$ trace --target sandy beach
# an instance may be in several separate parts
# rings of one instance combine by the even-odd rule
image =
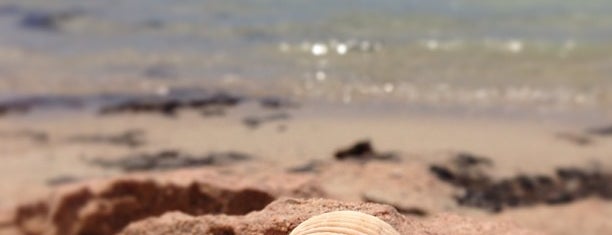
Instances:
[[[189,109],[180,111],[174,116],[170,117],[157,113],[124,113],[105,115],[83,112],[49,112],[7,115],[0,120],[2,166],[0,205],[5,212],[67,187],[76,187],[94,182],[110,182],[134,174],[158,178],[163,178],[180,168],[188,168],[193,172],[231,172],[229,177],[239,178],[283,172],[287,174],[306,175],[315,179],[313,184],[323,193],[317,196],[352,202],[372,201],[404,208],[426,218],[436,215],[450,213],[480,220],[512,221],[522,227],[548,234],[573,234],[590,229],[588,234],[605,234],[612,231],[605,219],[612,209],[611,203],[590,197],[552,206],[543,203],[506,209],[498,213],[458,204],[455,198],[461,190],[438,178],[430,169],[433,164],[441,164],[463,153],[488,159],[492,163],[486,172],[493,178],[502,179],[522,175],[554,175],[559,167],[608,170],[612,162],[608,155],[612,150],[612,138],[587,132],[588,126],[550,121],[519,119],[508,120],[482,116],[449,118],[440,115],[399,112],[392,115],[369,112],[365,107],[300,105],[283,108],[266,108],[255,102],[248,102],[217,112],[205,112]],[[159,162],[134,166],[134,173],[125,174],[127,162],[120,160],[158,157],[164,154],[177,158],[188,156],[193,159],[208,157],[215,160],[204,164],[194,161],[162,168]],[[375,153],[391,157],[395,160],[335,160],[334,155],[360,141],[368,141]],[[557,221],[575,221],[571,227]],[[582,223],[571,218],[588,217]],[[560,218],[555,221],[549,219],[551,213]],[[243,158],[230,158],[226,156],[247,156]],[[118,164],[99,164],[104,161]]]
[[[149,1],[4,0],[0,2],[0,235],[303,235],[325,233],[358,235],[607,235],[612,234],[612,71],[612,3],[606,0],[556,1],[457,0],[401,1],[290,0]]]

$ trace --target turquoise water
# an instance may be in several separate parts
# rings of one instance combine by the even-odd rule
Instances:
[[[13,90],[28,90],[29,84],[46,83],[50,93],[67,86],[76,89],[127,87],[151,89],[179,84],[198,86],[239,87],[256,93],[285,94],[301,98],[347,103],[375,101],[429,105],[524,106],[539,109],[610,109],[612,101],[612,2],[601,0],[572,1],[554,0],[518,0],[512,1],[490,0],[382,0],[374,1],[352,0],[252,0],[248,1],[228,0],[221,1],[103,0],[1,0],[0,5],[0,77],[4,94]]]

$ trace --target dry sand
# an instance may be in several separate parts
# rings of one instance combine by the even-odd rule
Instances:
[[[0,121],[0,207],[5,211],[21,203],[46,195],[54,187],[46,186],[51,179],[94,179],[101,180],[122,175],[120,171],[87,164],[87,159],[99,158],[116,159],[136,153],[149,153],[164,150],[176,150],[193,154],[236,152],[253,155],[255,159],[249,163],[240,163],[229,168],[256,173],[281,171],[317,160],[321,161],[321,166],[314,175],[315,182],[325,193],[326,197],[344,201],[361,201],[366,196],[404,207],[424,209],[429,215],[452,213],[481,220],[510,221],[523,227],[552,234],[611,234],[612,227],[606,219],[611,217],[612,203],[594,199],[561,206],[542,206],[508,210],[495,215],[477,210],[458,206],[452,198],[457,189],[436,179],[428,170],[429,164],[446,160],[458,152],[469,152],[490,158],[495,164],[495,176],[503,177],[521,173],[550,173],[558,166],[590,167],[595,161],[600,166],[612,165],[612,138],[594,136],[583,133],[584,126],[563,123],[516,119],[470,118],[465,117],[451,118],[410,113],[361,115],[354,110],[328,112],[309,107],[286,111],[290,114],[290,119],[267,122],[255,128],[244,125],[244,118],[250,116],[266,116],[280,111],[263,110],[248,104],[231,110],[224,116],[206,117],[194,112],[182,112],[176,119],[155,115],[133,115],[101,116],[66,113],[3,117]],[[402,159],[401,163],[371,162],[366,164],[351,162],[336,163],[332,160],[334,151],[364,139],[370,139],[377,151],[393,152]],[[143,130],[144,145],[135,147],[96,142],[87,143],[70,141],[74,136],[93,135],[113,136],[128,130]],[[568,134],[592,141],[584,146],[567,138]],[[564,137],[559,137],[558,133],[565,133]]]

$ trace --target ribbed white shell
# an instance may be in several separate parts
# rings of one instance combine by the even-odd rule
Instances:
[[[311,217],[296,227],[289,235],[361,235],[401,235],[392,226],[378,218],[364,213],[353,211],[335,211]]]

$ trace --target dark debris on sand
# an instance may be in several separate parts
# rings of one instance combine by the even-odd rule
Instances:
[[[612,136],[612,125],[608,126],[600,127],[588,129],[587,132],[588,133],[601,136]]]
[[[175,118],[180,110],[192,110],[198,112],[205,117],[225,116],[227,110],[248,101],[257,102],[261,108],[278,112],[265,115],[246,117],[242,122],[253,129],[263,123],[291,118],[287,112],[291,108],[299,108],[298,104],[288,99],[275,97],[259,98],[254,98],[222,91],[212,91],[195,88],[169,88],[157,94],[106,93],[85,95],[22,95],[0,98],[0,117],[11,115],[22,115],[41,110],[64,110],[92,111],[102,116],[121,114],[157,114]]]
[[[235,106],[245,100],[244,97],[224,92],[208,92],[204,90],[196,89],[169,89],[167,93],[163,94],[124,94],[120,93],[100,94],[78,96],[62,95],[21,95],[0,100],[0,116],[4,116],[14,114],[26,114],[33,111],[51,109],[94,110],[101,114],[107,115],[123,113],[145,113],[162,114],[168,116],[175,116],[177,112],[182,109],[188,109],[200,111],[204,114],[222,115],[225,109],[231,107]]]
[[[161,96],[152,96],[134,97],[115,104],[108,105],[102,108],[100,113],[106,115],[110,114],[129,113],[157,113],[172,117],[176,115],[178,110],[183,109],[208,110],[212,107],[226,108],[234,106],[243,101],[243,97],[222,92],[211,94],[203,92],[176,92]]]
[[[29,111],[30,110],[30,106],[20,103],[8,103],[4,102],[6,103],[0,103],[0,116],[1,116],[18,113],[24,113]]]
[[[279,112],[281,113],[274,113],[266,115],[256,116],[250,116],[246,117],[242,120],[243,124],[247,126],[248,127],[253,129],[258,127],[265,123],[267,123],[277,121],[287,120],[291,118],[290,114],[283,112]]]
[[[561,132],[554,135],[558,138],[558,139],[567,141],[576,144],[574,145],[583,146],[591,145],[595,142],[594,141],[590,136],[585,135],[576,133],[565,132]]]
[[[485,209],[494,212],[499,212],[506,208],[532,206],[540,204],[562,204],[589,197],[599,197],[603,199],[612,200],[612,173],[605,172],[598,170],[588,170],[577,168],[557,168],[554,175],[527,175],[523,174],[508,178],[495,179],[486,173],[486,168],[490,166],[490,162],[487,158],[459,155],[448,164],[432,165],[430,169],[439,179],[462,189],[462,193],[456,196],[456,201],[461,205]]]
[[[296,102],[292,101],[288,99],[276,97],[267,97],[265,98],[261,98],[259,101],[260,106],[264,108],[276,110],[281,109],[285,109],[298,108],[299,104]]]
[[[334,155],[336,160],[345,160],[349,159],[364,160],[395,160],[393,161],[399,160],[398,156],[393,153],[380,153],[374,150],[373,146],[369,140],[363,140],[357,142],[349,147],[338,150]]]
[[[0,116],[15,114],[22,114],[30,112],[35,109],[60,107],[65,108],[78,108],[82,107],[83,103],[80,99],[70,96],[58,96],[50,95],[48,96],[33,96],[21,97],[0,101]]]
[[[19,23],[22,28],[35,30],[50,31],[60,31],[66,22],[72,20],[78,16],[80,16],[83,12],[75,9],[73,10],[67,10],[55,12],[46,11],[38,10],[27,11],[23,12],[23,14]]]
[[[202,155],[192,155],[176,150],[166,150],[161,152],[139,154],[123,157],[119,160],[109,160],[100,158],[89,160],[87,161],[91,164],[106,168],[116,168],[126,172],[143,171],[168,170],[204,166],[214,166],[225,165],[245,161],[252,159],[252,156],[246,154],[234,152],[220,153],[213,153]]]
[[[139,129],[134,129],[132,130],[128,130],[117,134],[107,135],[98,134],[86,135],[78,135],[68,138],[68,142],[83,143],[98,143],[114,145],[123,146],[134,148],[139,147],[145,144],[144,135],[144,131]]]

